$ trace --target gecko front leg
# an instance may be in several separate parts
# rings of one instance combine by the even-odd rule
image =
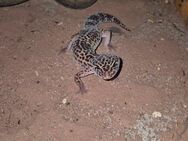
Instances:
[[[111,49],[115,50],[115,49],[111,44],[112,32],[109,30],[105,30],[107,31],[103,31],[102,34],[102,38],[104,38],[104,45],[110,49],[111,51]]]
[[[58,55],[61,55],[59,54],[64,53],[68,51],[69,50],[71,50],[71,47],[74,42],[77,38],[79,34],[80,33],[77,33],[73,35],[72,34],[71,39],[66,46],[67,47],[62,48],[59,52]]]
[[[79,92],[77,92],[82,94],[87,92],[86,91],[83,81],[80,79],[82,78],[92,74],[94,74],[94,73],[91,69],[87,68],[83,68],[82,70],[75,75],[74,80],[77,85],[79,88]]]

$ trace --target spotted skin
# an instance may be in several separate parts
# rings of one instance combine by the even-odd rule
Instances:
[[[85,93],[86,91],[84,84],[81,78],[94,74],[101,78],[105,80],[110,80],[117,76],[118,75],[120,71],[122,66],[122,62],[121,58],[114,55],[108,54],[97,54],[96,51],[99,45],[100,45],[103,38],[106,38],[105,42],[105,46],[106,46],[110,47],[111,33],[108,31],[103,31],[105,30],[99,28],[98,26],[99,24],[109,22],[114,23],[118,25],[122,28],[127,31],[130,31],[120,20],[113,16],[109,14],[105,13],[97,13],[88,17],[85,22],[84,25],[83,29],[78,33],[73,36],[71,40],[67,49],[71,51],[75,60],[81,65],[81,70],[74,76],[74,80],[77,85],[79,88],[79,92],[81,93]]]

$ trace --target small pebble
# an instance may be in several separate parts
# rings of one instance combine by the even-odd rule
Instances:
[[[64,80],[64,77],[62,76],[59,78],[62,80]]]
[[[62,101],[63,104],[67,104],[67,99],[65,97]]]
[[[170,2],[167,0],[165,0],[166,5],[168,3]]]
[[[35,75],[38,76],[39,76],[39,75],[38,71],[35,71]]]
[[[154,21],[150,19],[146,20],[150,23],[154,23]]]
[[[17,58],[17,56],[13,56],[13,59],[16,60]]]
[[[157,70],[160,71],[161,67],[160,69],[161,64],[158,64]]]
[[[160,112],[156,111],[152,113],[152,117],[156,118],[161,117],[162,117],[162,114]]]
[[[187,105],[184,104],[183,107],[186,108],[187,108]]]
[[[58,26],[63,25],[63,22],[60,22],[57,24]]]

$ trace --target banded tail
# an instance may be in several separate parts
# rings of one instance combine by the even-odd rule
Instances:
[[[97,26],[102,23],[108,23],[106,22],[113,23],[114,23],[118,25],[122,28],[128,31],[132,31],[130,29],[126,27],[126,25],[122,23],[119,19],[112,15],[105,13],[95,13],[97,14],[90,15],[86,20],[84,24],[84,28],[96,27]]]

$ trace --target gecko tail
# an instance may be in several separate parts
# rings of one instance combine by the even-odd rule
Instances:
[[[131,30],[117,18],[115,16],[105,13],[95,13],[97,14],[90,15],[86,20],[84,24],[84,28],[96,27],[97,26],[102,23],[114,23],[116,24],[127,31],[129,31],[130,33]]]

